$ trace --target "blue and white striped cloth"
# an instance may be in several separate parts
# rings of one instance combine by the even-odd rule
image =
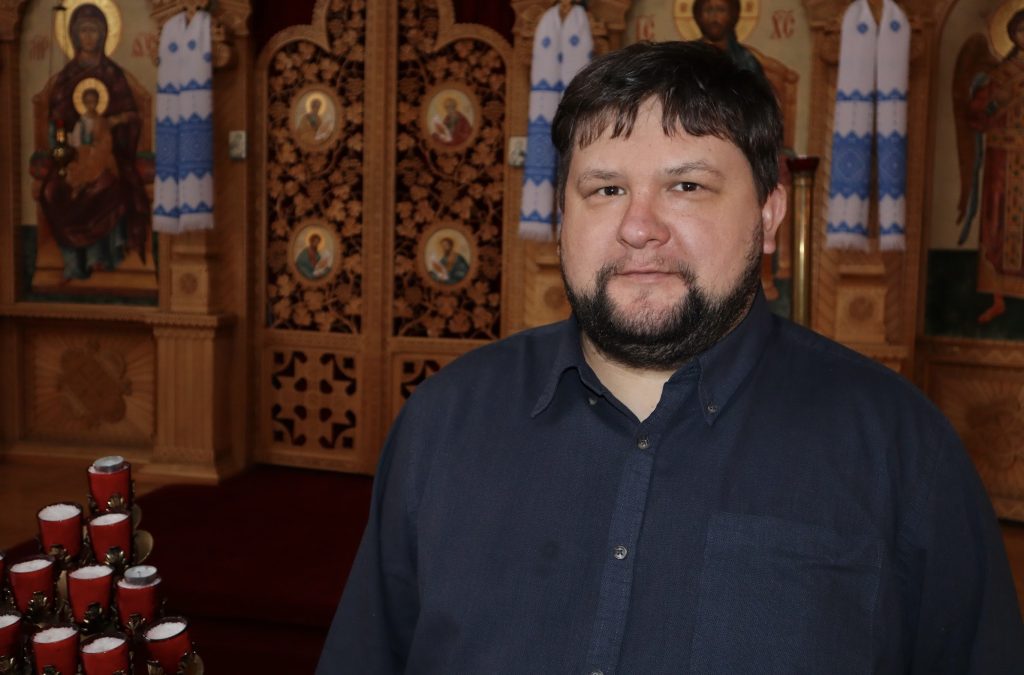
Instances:
[[[559,12],[560,3],[556,3],[540,18],[535,35],[532,54],[527,151],[525,162],[519,231],[521,238],[541,240],[551,240],[553,234],[554,200],[557,160],[557,156],[551,140],[551,125],[563,92],[575,74],[592,59],[593,45],[588,16],[584,7],[575,4],[563,20]]]
[[[910,26],[906,15],[893,0],[884,0],[881,25],[876,24],[868,0],[854,0],[845,12],[842,26],[839,68],[834,119],[826,244],[828,248],[866,250],[870,247],[868,227],[872,142],[876,144],[878,190],[879,248],[883,250],[901,250],[905,249],[906,115],[909,68]]]
[[[156,146],[156,179],[154,191],[153,229],[160,232],[175,233],[213,228],[213,173],[212,62],[210,16],[206,11],[197,11],[192,20],[188,22],[185,11],[169,19],[161,32],[157,81]]]

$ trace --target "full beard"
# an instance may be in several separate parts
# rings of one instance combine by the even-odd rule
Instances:
[[[616,264],[605,265],[597,274],[594,293],[587,294],[571,288],[562,266],[562,275],[570,305],[584,334],[604,356],[624,366],[645,370],[674,370],[711,347],[732,330],[746,314],[760,286],[761,253],[763,245],[763,231],[759,225],[752,245],[746,256],[747,265],[733,288],[723,297],[715,299],[696,283],[696,276],[689,266],[682,263],[676,273],[689,290],[675,306],[659,314],[640,311],[631,317],[616,307],[608,295],[608,283],[616,271]]]

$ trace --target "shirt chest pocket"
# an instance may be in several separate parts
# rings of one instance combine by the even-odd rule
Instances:
[[[882,559],[882,542],[869,536],[841,536],[828,529],[768,517],[719,513],[710,518],[700,584],[698,610],[691,655],[691,673],[829,673],[836,675],[869,673],[871,667],[873,615]]]

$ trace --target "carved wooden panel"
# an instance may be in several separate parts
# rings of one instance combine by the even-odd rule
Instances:
[[[155,367],[155,351],[152,337],[147,328],[97,324],[86,328],[76,323],[50,322],[26,328],[24,344],[26,407],[26,435],[29,440],[68,441],[80,445],[97,445],[148,446],[154,433]]]
[[[508,44],[486,27],[455,24],[450,0],[318,0],[310,25],[292,27],[271,38],[257,65],[260,179],[267,187],[261,217],[257,342],[261,461],[372,473],[392,415],[417,385],[458,354],[502,335],[505,329],[506,249],[503,228],[508,207],[505,161]]]
[[[416,354],[395,354],[392,361],[392,378],[394,394],[391,403],[391,414],[389,421],[394,419],[403,405],[416,388],[420,384],[454,359],[454,355],[448,355],[434,354],[430,355]]]
[[[264,375],[268,378],[269,394],[265,399],[261,416],[268,418],[268,438],[262,439],[269,450],[282,450],[306,456],[313,462],[325,463],[338,456],[351,455],[356,448],[359,417],[359,392],[361,376],[360,358],[356,354],[309,348],[273,347],[264,354]]]
[[[266,295],[268,328],[358,334],[363,320],[364,261],[363,254],[363,164],[364,142],[363,118],[366,6],[361,0],[331,0],[325,12],[326,44],[321,44],[311,38],[287,41],[271,55],[267,66],[266,181]]]
[[[948,417],[960,435],[976,467],[1000,517],[1024,521],[1024,346],[1019,343],[929,338],[923,341],[925,390]]]
[[[392,326],[393,336],[468,339],[496,339],[501,333],[503,223],[506,168],[504,164],[506,65],[502,54],[486,41],[466,37],[437,47],[441,22],[436,1],[399,0],[394,258]]]

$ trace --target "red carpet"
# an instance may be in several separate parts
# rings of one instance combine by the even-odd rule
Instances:
[[[191,634],[210,674],[312,673],[353,560],[367,518],[372,478],[281,467],[256,466],[216,487],[181,485],[164,487],[138,499],[144,515],[140,527],[154,534],[155,546],[149,562],[157,566],[163,579],[168,613],[179,613],[192,620]]]

